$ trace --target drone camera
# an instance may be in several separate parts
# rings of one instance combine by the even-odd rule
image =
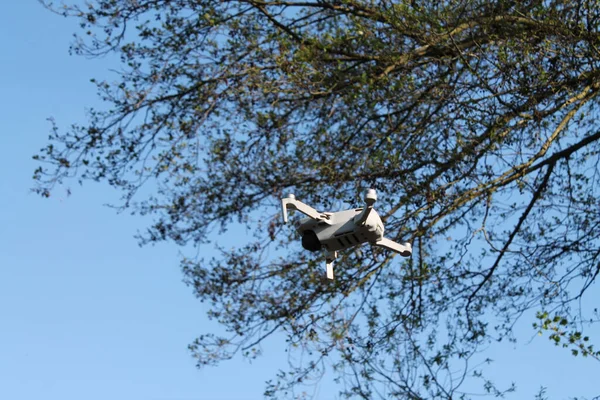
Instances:
[[[302,236],[302,244],[303,248],[312,252],[316,252],[321,250],[322,246],[320,241],[317,236],[315,232],[311,230],[305,230]]]

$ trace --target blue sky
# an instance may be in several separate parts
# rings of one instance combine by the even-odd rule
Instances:
[[[264,382],[286,365],[282,337],[276,337],[263,348],[265,356],[251,364],[237,358],[216,368],[197,370],[186,346],[199,334],[220,329],[205,317],[206,310],[183,283],[178,264],[178,248],[172,244],[139,248],[133,235],[149,221],[116,212],[102,205],[115,199],[117,194],[104,185],[88,183],[80,188],[72,181],[73,195],[67,198],[59,191],[48,200],[29,192],[34,164],[30,157],[46,143],[50,127],[46,119],[52,115],[61,127],[84,119],[84,107],[99,106],[90,78],[110,76],[108,70],[117,66],[112,59],[90,60],[68,55],[68,47],[77,23],[50,13],[33,0],[5,1],[0,18],[0,267],[0,399],[153,399],[258,399],[262,397]],[[572,357],[569,352],[555,347],[544,337],[515,344],[493,345],[485,355],[494,359],[491,376],[501,383],[517,382],[518,394],[512,398],[531,398],[540,385],[547,386],[550,397],[562,399],[577,395],[592,397],[600,394],[600,362]],[[336,397],[326,380],[318,391],[318,398],[328,399]],[[528,338],[534,334],[527,319],[518,329]],[[597,283],[593,288],[595,300],[600,300]],[[600,335],[591,336],[600,346]]]

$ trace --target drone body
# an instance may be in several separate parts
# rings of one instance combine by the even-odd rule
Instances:
[[[383,223],[377,212],[373,209],[373,205],[376,201],[377,197],[374,189],[370,189],[365,196],[366,207],[347,210],[333,213],[329,212],[320,213],[311,207],[295,199],[295,196],[290,194],[287,198],[282,199],[282,209],[284,222],[287,222],[287,209],[300,211],[309,217],[299,221],[297,229],[302,236],[302,244],[305,249],[312,251],[326,250],[327,277],[333,280],[333,261],[337,256],[338,251],[366,243],[386,248],[394,251],[405,257],[409,257],[412,253],[411,243],[400,244],[383,237],[384,229]]]

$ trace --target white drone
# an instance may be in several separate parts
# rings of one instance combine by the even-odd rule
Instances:
[[[367,242],[373,245],[383,247],[396,252],[405,258],[412,255],[412,247],[410,243],[400,244],[383,237],[384,229],[383,222],[373,206],[377,199],[376,191],[370,188],[365,195],[366,207],[347,210],[333,213],[329,212],[320,212],[296,199],[293,194],[289,194],[287,198],[282,198],[282,210],[284,223],[288,221],[287,210],[296,210],[308,216],[297,222],[297,229],[302,236],[302,246],[307,250],[314,252],[324,249],[326,254],[326,270],[328,279],[334,279],[333,262],[337,257],[339,250],[344,250]]]

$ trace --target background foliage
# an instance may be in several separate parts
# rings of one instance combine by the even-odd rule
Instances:
[[[460,390],[466,379],[482,379],[482,390],[496,396],[511,388],[498,388],[467,361],[489,340],[512,339],[512,326],[527,310],[537,310],[536,330],[549,331],[550,339],[584,356],[600,356],[583,331],[599,314],[584,301],[600,270],[600,236],[598,93],[600,86],[600,7],[597,1],[324,1],[94,0],[85,5],[46,5],[54,11],[80,19],[82,31],[72,46],[73,53],[94,57],[117,52],[123,64],[115,82],[97,81],[98,92],[109,107],[90,111],[87,125],[53,130],[50,142],[38,155],[37,191],[45,196],[66,179],[106,181],[123,192],[122,208],[154,216],[155,222],[140,238],[141,243],[161,241],[199,245],[241,223],[251,234],[248,242],[221,249],[221,258],[182,258],[183,273],[200,300],[210,304],[209,315],[225,327],[230,336],[201,335],[190,347],[201,365],[214,365],[239,353],[251,358],[260,354],[260,344],[275,332],[284,332],[291,352],[302,355],[266,387],[266,396],[297,395],[297,385],[320,376],[327,367],[336,372],[342,394],[351,397],[447,398],[470,397]],[[369,186],[379,190],[378,208],[393,239],[413,242],[414,256],[407,261],[365,246],[346,254],[337,262],[335,283],[323,281],[323,259],[300,250],[293,229],[282,225],[277,201],[290,190],[301,200],[323,210],[358,204]]]

